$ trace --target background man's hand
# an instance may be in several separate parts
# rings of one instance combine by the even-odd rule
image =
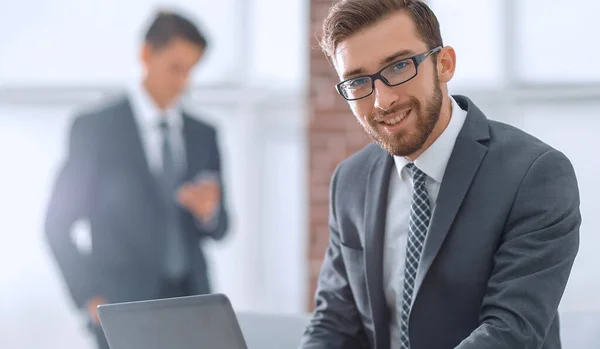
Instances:
[[[219,206],[221,198],[219,183],[215,180],[209,179],[205,179],[197,182],[184,184],[178,191],[177,196],[179,203],[201,220],[205,222],[210,220],[216,212]]]
[[[106,304],[106,301],[101,297],[95,297],[88,301],[87,308],[87,310],[93,323],[97,325],[101,322],[100,321],[98,315],[97,307],[100,305]]]

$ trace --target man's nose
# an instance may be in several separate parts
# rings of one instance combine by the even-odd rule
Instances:
[[[374,85],[374,93],[375,97],[374,106],[381,110],[388,110],[395,102],[398,98],[394,90],[394,88],[389,86],[385,84],[380,80],[375,80]]]

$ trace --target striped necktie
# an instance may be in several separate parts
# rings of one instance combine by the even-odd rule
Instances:
[[[401,349],[410,349],[409,334],[409,329],[408,325],[415,280],[421,255],[423,248],[431,217],[431,212],[429,198],[425,184],[427,176],[412,163],[408,163],[407,169],[412,172],[413,184],[413,193],[409,219],[409,230],[405,263],[403,295],[402,301],[401,318]]]

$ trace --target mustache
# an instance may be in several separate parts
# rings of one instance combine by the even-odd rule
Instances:
[[[373,114],[371,118],[371,120],[376,122],[387,116],[395,114],[403,110],[409,109],[413,109],[418,106],[416,102],[414,101],[409,101],[409,102],[402,104],[397,105],[387,110],[380,110]]]

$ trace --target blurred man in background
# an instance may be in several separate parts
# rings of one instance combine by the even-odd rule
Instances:
[[[221,239],[226,235],[228,220],[223,198],[220,156],[215,129],[182,111],[179,105],[179,99],[187,84],[193,69],[203,56],[208,41],[191,21],[178,14],[162,12],[155,17],[147,32],[140,56],[144,71],[143,82],[123,98],[76,118],[70,132],[68,155],[55,183],[48,208],[45,228],[48,241],[76,306],[86,312],[100,348],[108,348],[95,310],[99,304],[204,294],[211,291],[205,258],[200,246],[204,238]],[[79,220],[89,221],[92,247],[90,253],[83,253],[73,242],[71,235],[72,226]]]

